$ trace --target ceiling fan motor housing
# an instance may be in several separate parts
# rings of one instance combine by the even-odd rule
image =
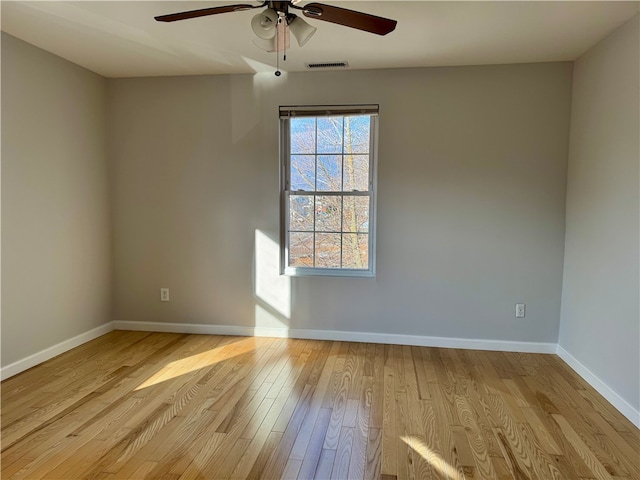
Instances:
[[[294,2],[288,1],[268,1],[267,3],[269,8],[274,10],[284,16],[286,16],[288,13],[289,6]]]

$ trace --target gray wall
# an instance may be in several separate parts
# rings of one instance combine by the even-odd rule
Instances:
[[[255,326],[256,322],[302,328],[556,343],[559,323],[564,241],[564,212],[572,72],[571,63],[289,74],[277,79],[272,72],[238,76],[125,79],[109,80],[109,141],[113,171],[114,267],[114,320]],[[284,308],[271,308],[268,295],[254,295],[254,255],[269,266],[278,260],[255,251],[255,231],[277,240],[279,224],[278,159],[278,105],[380,103],[377,278],[373,279],[331,278],[292,278],[290,316]],[[514,303],[527,302],[527,318],[514,319]],[[171,288],[171,303],[159,302],[159,287]]]
[[[2,352],[1,363],[5,366],[110,321],[111,236],[106,145],[106,81],[99,76],[2,32],[2,152]]]
[[[568,182],[566,236],[562,312],[559,344],[631,405],[636,411],[640,409],[640,398],[639,225],[639,166],[640,144],[639,20],[637,16],[575,62]]]

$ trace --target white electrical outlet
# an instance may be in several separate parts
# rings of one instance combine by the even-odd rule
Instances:
[[[523,303],[518,303],[517,305],[516,303],[515,313],[515,317],[518,318],[524,318],[525,316],[525,304]]]
[[[167,302],[169,302],[169,288],[161,288],[160,291],[160,301]]]

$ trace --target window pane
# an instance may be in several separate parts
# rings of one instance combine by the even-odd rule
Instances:
[[[337,196],[317,196],[315,209],[316,213],[316,231],[333,232],[340,232],[341,220],[342,213],[341,210],[341,197]]]
[[[349,116],[345,117],[344,134],[344,149],[345,153],[369,153],[370,141],[370,116]]]
[[[290,205],[289,212],[289,231],[313,231],[314,226],[313,207],[313,203],[314,197],[306,195],[290,195],[289,200]]]
[[[344,160],[344,191],[369,191],[369,155],[345,155]]]
[[[340,268],[341,238],[340,234],[330,233],[316,233],[316,267],[323,268]]]
[[[335,153],[342,154],[343,136],[343,117],[321,117],[317,119],[317,154]]]
[[[368,261],[369,255],[368,234],[343,234],[342,243],[342,268],[361,269],[368,269],[369,267]]]
[[[313,233],[297,233],[293,232],[289,234],[289,266],[294,267],[313,267]]]
[[[286,275],[308,275],[372,276],[375,261],[373,222],[375,218],[375,182],[376,146],[377,119],[375,115],[363,114],[353,106],[343,110],[337,107],[280,107],[282,133],[289,138],[289,145],[283,145],[280,161],[282,183],[280,192],[285,198],[282,227],[282,234],[286,241],[280,248]],[[376,106],[366,106],[366,111],[377,112]]]
[[[291,190],[295,191],[300,190],[312,191],[315,190],[315,157],[312,155],[291,155],[291,169],[290,174],[291,186]]]
[[[368,196],[345,196],[343,198],[344,204],[342,230],[346,232],[368,232],[369,228],[369,214],[370,200]]]
[[[341,155],[326,155],[324,156],[318,156],[317,173],[317,191],[342,191],[342,159]]]
[[[290,121],[290,153],[294,154],[307,153],[315,154],[316,134],[315,118],[311,117],[312,118],[292,118]]]

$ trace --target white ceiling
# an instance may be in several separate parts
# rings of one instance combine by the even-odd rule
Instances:
[[[494,64],[574,60],[604,37],[639,11],[640,2],[587,1],[551,2],[531,1],[499,2],[363,1],[323,2],[398,20],[396,31],[383,37],[312,19],[304,19],[318,28],[314,37],[301,49],[293,39],[286,63],[280,68],[287,71],[304,71],[308,62],[348,61],[351,69]],[[158,15],[233,3],[260,3],[253,0],[209,1],[92,1],[64,2],[3,1],[1,7],[2,30],[8,33],[107,77],[247,73],[273,69],[276,54],[263,52],[252,44],[251,18],[260,10],[229,13],[169,23],[158,23],[152,18]]]

